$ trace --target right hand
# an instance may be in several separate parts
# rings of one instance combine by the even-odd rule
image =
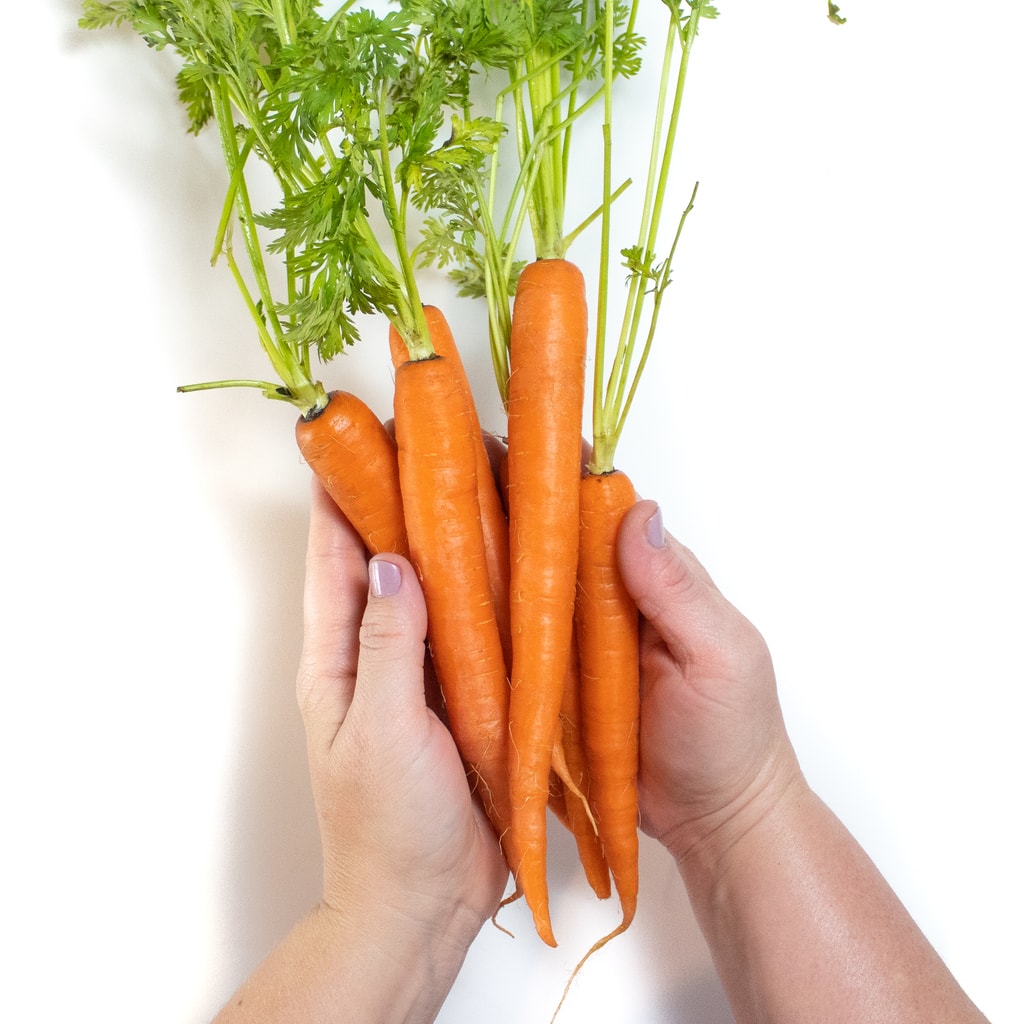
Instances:
[[[727,846],[790,788],[804,783],[784,726],[770,654],[760,633],[722,595],[693,554],[663,531],[659,507],[653,501],[641,501],[626,514],[618,538],[619,569],[641,613],[641,727],[639,787],[641,827],[668,848],[678,862],[710,841]]]

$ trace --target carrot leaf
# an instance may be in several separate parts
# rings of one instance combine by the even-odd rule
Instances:
[[[254,320],[257,336],[291,400],[305,412],[327,400],[311,369],[313,354],[323,363],[358,340],[358,315],[381,312],[397,327],[414,359],[431,354],[416,271],[419,264],[462,261],[476,241],[472,210],[482,192],[484,168],[504,127],[467,114],[474,68],[510,57],[517,23],[509,8],[497,25],[488,16],[485,0],[406,0],[387,11],[345,3],[327,17],[313,0],[83,0],[80,26],[90,29],[129,24],[153,49],[174,51],[180,61],[175,81],[193,134],[213,124],[220,135],[227,173],[223,214],[216,231],[215,260],[225,261]],[[267,208],[255,208],[256,195],[266,196],[267,170],[278,192]],[[462,216],[443,232],[437,225]]]
[[[828,20],[835,24],[845,24],[847,19],[840,15],[840,10],[838,5],[829,0],[828,5]]]
[[[601,256],[594,366],[593,447],[589,470],[597,475],[613,470],[615,452],[653,344],[660,312],[683,227],[696,199],[696,188],[677,222],[665,257],[657,256],[665,202],[668,194],[672,159],[675,148],[689,59],[701,19],[717,17],[717,8],[700,0],[665,0],[668,18],[657,96],[651,127],[651,140],[643,205],[633,242],[620,250],[626,275],[626,297],[617,338],[612,343],[609,338],[609,287],[612,222],[611,146],[613,135],[613,107],[608,70],[604,93],[605,126],[604,203],[602,222]],[[615,27],[610,11],[606,14],[605,35],[610,40]]]

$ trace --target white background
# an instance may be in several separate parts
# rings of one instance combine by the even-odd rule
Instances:
[[[824,4],[723,3],[723,18],[705,27],[694,57],[676,178],[682,199],[701,181],[655,357],[619,457],[643,493],[661,500],[671,529],[697,551],[725,591],[765,632],[776,659],[784,708],[807,775],[868,849],[969,993],[994,1022],[1024,1021],[1021,992],[1022,579],[1022,243],[1021,4],[844,4],[845,28],[828,24]],[[292,682],[298,651],[308,472],[293,449],[291,411],[247,391],[177,396],[178,383],[267,373],[228,274],[208,261],[223,185],[215,139],[187,137],[169,66],[127,32],[79,33],[74,0],[42,0],[7,12],[4,84],[3,571],[2,856],[3,975],[0,1018],[22,1024],[99,1018],[110,1024],[200,1024],[318,894],[318,850]],[[644,845],[638,921],[583,974],[560,1020],[722,1024],[731,1018],[671,863],[651,844]],[[614,918],[614,908],[595,908],[566,845],[557,842],[551,875],[562,946],[546,949],[520,920],[514,942],[485,927],[440,1020],[521,1024],[547,1020],[573,963]],[[324,370],[327,384],[362,391],[387,416],[389,376],[382,326],[371,324],[362,348]],[[476,306],[448,303],[461,337],[483,340]],[[471,364],[482,395],[492,394],[483,350]],[[650,86],[636,84],[637,116],[649,106]],[[490,397],[483,418],[501,427]],[[449,302],[436,279],[430,299]]]

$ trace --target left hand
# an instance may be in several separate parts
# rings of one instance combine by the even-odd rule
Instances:
[[[380,555],[369,564],[360,539],[321,487],[314,481],[306,572],[304,642],[296,689],[306,731],[312,786],[322,839],[324,862],[324,906],[347,916],[364,914],[369,922],[385,908],[465,947],[497,908],[509,875],[495,835],[470,791],[463,765],[451,736],[425,702],[424,685],[426,609],[414,568],[398,555]]]

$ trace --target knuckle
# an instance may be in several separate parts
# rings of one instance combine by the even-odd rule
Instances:
[[[387,653],[410,645],[410,632],[408,624],[399,616],[383,614],[366,615],[359,629],[359,642],[361,651],[369,651],[377,653]]]
[[[684,558],[674,553],[673,556],[664,560],[657,573],[657,580],[661,588],[669,592],[674,598],[687,593],[694,589],[698,581],[696,576],[690,569]],[[683,554],[688,554],[687,549],[683,549]]]

